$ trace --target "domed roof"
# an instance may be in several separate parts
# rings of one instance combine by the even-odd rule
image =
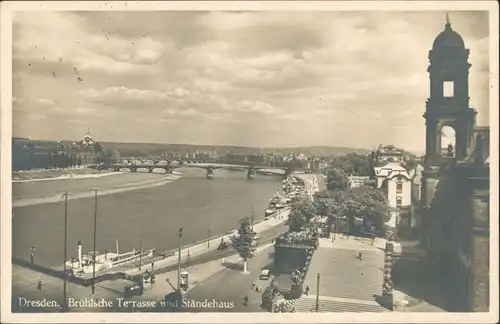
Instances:
[[[445,28],[436,38],[433,44],[433,49],[449,48],[453,48],[464,49],[465,45],[463,38],[456,31],[452,30],[451,25],[449,21],[446,22]]]

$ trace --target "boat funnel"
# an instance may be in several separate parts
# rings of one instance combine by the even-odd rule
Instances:
[[[82,265],[82,245],[80,239],[78,242],[78,257],[79,267],[83,266]]]

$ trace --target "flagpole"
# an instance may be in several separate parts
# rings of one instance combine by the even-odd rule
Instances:
[[[67,208],[68,196],[68,192],[66,191],[64,195],[65,196],[65,200],[64,204],[65,208],[64,217],[64,263],[63,261],[64,273],[63,294],[63,306],[62,310],[63,312],[67,312],[67,270],[66,266],[67,256],[67,227],[68,229],[67,222]]]
[[[94,211],[94,224],[93,243],[93,268],[92,287],[92,294],[95,294],[95,274],[96,254],[96,238],[97,210],[97,189],[95,189]]]

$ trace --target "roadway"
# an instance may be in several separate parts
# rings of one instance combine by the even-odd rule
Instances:
[[[215,301],[219,303],[228,302],[234,303],[234,307],[224,309],[203,307],[205,308],[190,308],[185,310],[191,312],[267,312],[260,307],[262,294],[251,289],[254,280],[257,286],[263,289],[270,284],[271,279],[266,280],[258,280],[262,269],[272,267],[273,260],[268,253],[274,251],[272,245],[257,254],[251,259],[247,263],[249,274],[242,274],[243,262],[229,264],[225,264],[225,269],[208,278],[201,284],[189,291],[185,296],[188,301],[194,301],[203,302],[204,300]],[[243,299],[245,294],[248,296],[249,300],[247,307],[243,303]]]

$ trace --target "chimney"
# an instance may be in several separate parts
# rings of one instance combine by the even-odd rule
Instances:
[[[79,267],[83,266],[82,265],[82,245],[80,239],[78,242],[78,257]]]

